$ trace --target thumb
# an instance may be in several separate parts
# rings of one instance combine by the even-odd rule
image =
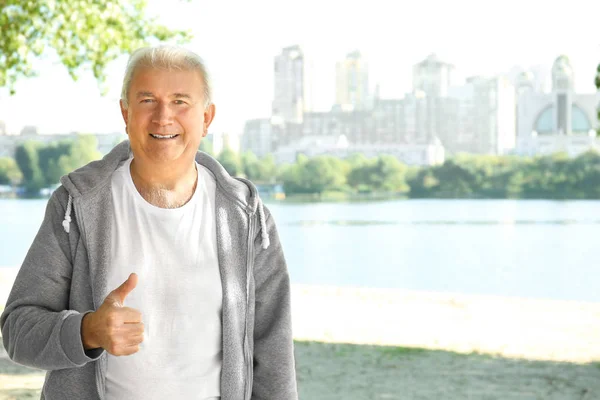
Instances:
[[[122,307],[126,298],[129,294],[136,286],[138,281],[138,277],[136,273],[131,273],[126,281],[117,288],[110,293],[107,297],[114,301],[119,303]]]

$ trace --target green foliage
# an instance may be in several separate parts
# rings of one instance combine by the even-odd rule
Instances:
[[[556,199],[600,199],[600,154],[590,151],[572,159],[565,153],[560,153],[532,158],[463,155],[447,160],[443,165],[423,168],[413,177],[408,179],[411,197],[456,198],[533,198]]]
[[[241,161],[239,155],[228,148],[226,148],[218,155],[218,160],[228,173],[233,176],[237,176],[242,173],[242,168]]]
[[[533,198],[556,199],[600,199],[600,154],[590,151],[571,159],[565,152],[531,158],[511,156],[486,156],[461,154],[449,159],[442,165],[423,167],[408,167],[392,156],[384,155],[370,159],[358,154],[342,159],[329,156],[320,156],[311,158],[299,153],[295,163],[276,166],[272,154],[260,159],[250,152],[239,155],[226,148],[218,157],[219,161],[231,175],[245,177],[259,184],[282,183],[286,194],[303,195],[316,199],[344,197],[348,194],[359,193],[395,195],[407,193],[414,198]],[[0,184],[17,183],[21,180],[27,189],[34,192],[40,188],[56,184],[61,176],[100,157],[95,137],[82,135],[74,141],[63,141],[45,146],[34,142],[26,142],[17,148],[15,163],[8,159],[0,159]]]
[[[24,185],[27,191],[31,192],[35,192],[44,187],[44,177],[39,165],[39,158],[38,151],[41,146],[39,142],[28,141],[16,147],[15,156],[16,162],[23,176]]]
[[[212,155],[214,154],[213,145],[212,141],[205,138],[203,140],[202,138],[200,145],[199,150],[206,153],[210,155]]]
[[[42,1],[4,0],[0,2],[0,31],[2,35],[0,42],[0,87],[8,87],[12,94],[17,80],[23,77],[30,77],[35,75],[31,59],[47,54],[49,49],[53,49],[73,79],[77,79],[79,70],[84,66],[90,68],[98,81],[103,82],[105,78],[104,70],[108,63],[124,53],[128,53],[150,42],[173,40],[180,42],[190,40],[190,32],[178,30],[170,30],[145,15],[146,0],[132,0],[125,2],[114,0],[64,0]]]
[[[60,177],[94,160],[100,159],[101,155],[97,148],[97,138],[92,135],[80,135],[74,140],[68,140],[52,143],[45,146],[38,142],[28,141],[18,146],[15,155],[15,159],[21,174],[24,186],[29,193],[36,193],[42,188],[59,183]]]
[[[394,157],[387,155],[383,155],[375,159],[368,160],[364,158],[356,157],[348,162],[353,165],[348,175],[348,184],[360,192],[378,191],[383,192],[406,192],[409,190],[405,179],[408,168]]]
[[[242,154],[241,161],[242,166],[245,177],[255,182],[262,183],[273,183],[276,176],[276,166],[274,157],[270,154],[259,160],[254,153],[249,151]]]
[[[59,161],[62,156],[67,156],[70,154],[71,146],[71,141],[66,140],[58,142],[52,143],[44,147],[40,147],[38,151],[39,163],[40,168],[43,173],[45,182],[50,185],[59,182],[60,177],[69,172],[69,170],[60,167]]]
[[[600,63],[597,67],[597,73],[595,77],[595,85],[598,90],[600,90]],[[598,119],[600,122],[600,107],[598,110]],[[598,131],[598,135],[600,135],[600,128]]]
[[[13,185],[18,183],[22,180],[23,176],[15,160],[8,157],[0,158],[0,185]]]
[[[59,177],[81,167],[94,160],[101,158],[101,154],[97,149],[97,145],[98,145],[96,137],[92,135],[79,135],[77,140],[71,142],[69,152],[60,156],[58,160],[58,166],[61,170],[62,173]],[[58,183],[58,181],[53,182],[48,182],[49,184]]]
[[[297,163],[286,170],[282,177],[285,193],[313,193],[320,194],[326,191],[344,190],[346,181],[344,161],[330,156],[320,156],[309,159],[300,156]]]

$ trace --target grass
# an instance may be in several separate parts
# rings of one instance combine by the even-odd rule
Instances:
[[[474,353],[464,354],[447,351],[407,347],[343,344],[306,341],[295,341],[296,368],[300,399],[315,400],[325,400],[404,399],[408,400],[427,399],[461,400],[466,399],[513,400],[543,399],[547,400],[600,399],[600,361],[582,365],[567,363],[509,359],[494,355]],[[0,359],[0,400],[14,400],[39,399],[44,372],[17,365],[6,359]]]
[[[41,391],[38,389],[11,389],[1,390],[0,388],[0,400],[23,400],[36,399],[40,399]]]
[[[406,347],[319,343],[298,340],[295,344],[297,378],[301,399],[320,400],[346,399],[351,400],[374,399],[443,399],[448,400],[479,399],[502,400],[557,399],[581,399],[584,393],[586,399],[600,399],[600,363],[580,365],[576,364],[503,358],[502,356],[475,353],[465,354],[448,351]]]

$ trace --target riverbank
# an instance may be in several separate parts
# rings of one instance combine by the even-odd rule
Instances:
[[[447,293],[427,292],[392,289],[342,288],[293,285],[292,294],[294,336],[297,340],[412,347],[468,353],[476,352],[510,358],[585,363],[600,361],[600,303],[594,303]]]
[[[600,303],[592,303],[396,290],[325,287],[321,286],[292,285],[292,310],[296,360],[300,398],[310,400],[416,399],[449,400],[478,399],[516,400],[541,399],[600,399]],[[39,399],[39,390],[43,382],[43,372],[17,366],[0,354],[0,399]],[[17,271],[13,268],[0,268],[0,301],[4,304]]]
[[[292,284],[292,321],[295,340],[366,345],[398,346],[451,351],[468,354],[474,352],[519,359],[582,363],[600,362],[600,303],[568,301],[416,291],[397,289],[380,289],[316,286]],[[18,268],[0,268],[0,306],[4,305],[17,273]]]
[[[303,400],[357,400],[374,399],[423,400],[462,400],[466,399],[507,400],[528,400],[533,399],[556,400],[588,400],[600,398],[600,367],[596,364],[580,364],[510,359],[479,354],[460,354],[452,352],[398,347],[322,343],[313,342],[296,342],[295,349],[299,398]],[[43,372],[18,366],[0,356],[0,400],[39,399],[44,377]]]

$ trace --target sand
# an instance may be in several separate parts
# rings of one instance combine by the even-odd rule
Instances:
[[[538,399],[600,399],[600,303],[591,303],[393,290],[323,287],[292,284],[293,331],[296,342],[296,362],[301,399],[319,400],[340,399],[356,400],[363,399],[499,399],[519,400]],[[39,399],[39,389],[43,382],[43,372],[16,366],[0,352],[0,399]],[[4,304],[16,273],[15,269],[0,269],[0,302]]]
[[[294,285],[292,291],[293,324],[294,338],[301,340],[363,344],[391,345],[448,350],[464,353],[478,352],[514,358],[585,363],[600,360],[600,303],[593,303],[440,293],[396,290],[341,288]]]

